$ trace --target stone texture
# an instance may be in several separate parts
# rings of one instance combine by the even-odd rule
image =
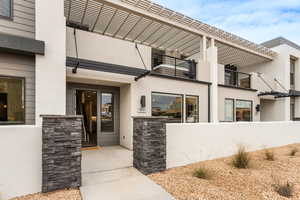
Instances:
[[[170,122],[167,118],[159,118],[147,117],[149,118],[142,117],[134,118],[134,122],[133,145],[133,166],[145,175],[166,170],[166,128],[165,124]]]
[[[81,186],[81,145],[82,123],[82,118],[79,116],[43,116],[42,132],[43,134],[42,138],[43,142],[42,149],[42,192],[48,192],[60,189],[77,188]]]

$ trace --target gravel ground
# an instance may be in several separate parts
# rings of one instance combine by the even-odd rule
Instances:
[[[182,167],[171,169],[161,173],[149,175],[150,178],[164,188],[178,200],[287,200],[288,198],[283,197],[277,194],[274,190],[274,184],[277,182],[287,183],[287,180],[294,185],[294,196],[288,199],[298,200],[300,199],[300,152],[297,153],[295,157],[289,156],[289,153],[293,147],[297,147],[300,151],[300,144],[291,145],[272,149],[275,154],[275,161],[268,161],[264,159],[264,151],[258,151],[250,154],[252,159],[251,166],[249,169],[236,169],[230,164],[232,159],[231,157],[208,161],[197,163]],[[212,176],[210,180],[204,180],[193,177],[193,173],[199,166],[203,166],[209,169]]]
[[[80,190],[73,189],[71,190],[62,190],[49,193],[45,194],[40,193],[28,195],[11,199],[12,200],[81,200]]]

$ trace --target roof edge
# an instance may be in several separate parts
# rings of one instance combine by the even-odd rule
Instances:
[[[294,48],[300,50],[300,45],[297,44],[285,38],[280,36],[280,37],[275,38],[271,40],[261,43],[261,45],[262,45],[268,48],[271,48],[285,44]]]

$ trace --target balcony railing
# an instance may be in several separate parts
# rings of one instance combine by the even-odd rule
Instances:
[[[193,60],[189,60],[179,59],[175,57],[165,55],[155,54],[152,57],[152,68],[153,72],[164,75],[179,77],[184,78],[192,79],[196,79],[196,62]]]
[[[226,69],[225,70],[225,85],[233,86],[243,88],[251,88],[251,74],[249,74],[232,70]]]

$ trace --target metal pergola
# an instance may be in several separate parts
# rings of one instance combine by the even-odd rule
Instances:
[[[221,39],[215,41],[218,48],[218,58],[220,64],[233,64],[241,67],[260,63],[270,61],[276,53],[260,45],[255,44],[226,32],[203,23],[166,8],[147,0],[115,0],[135,7],[144,12],[139,12],[133,9],[114,4],[110,1],[102,0],[65,0],[65,16],[68,22],[75,24],[85,30],[104,35],[124,40],[149,46],[153,48],[169,51],[175,51],[188,57],[200,52],[200,46],[202,35],[188,30],[192,28],[201,30],[212,35],[216,35]],[[242,47],[250,49],[249,51],[226,44],[223,39],[234,42]],[[169,20],[187,27],[186,29],[179,26],[175,26],[167,22]],[[157,17],[151,17],[154,13]],[[250,52],[254,50],[257,54]],[[161,18],[167,19],[162,21]]]

